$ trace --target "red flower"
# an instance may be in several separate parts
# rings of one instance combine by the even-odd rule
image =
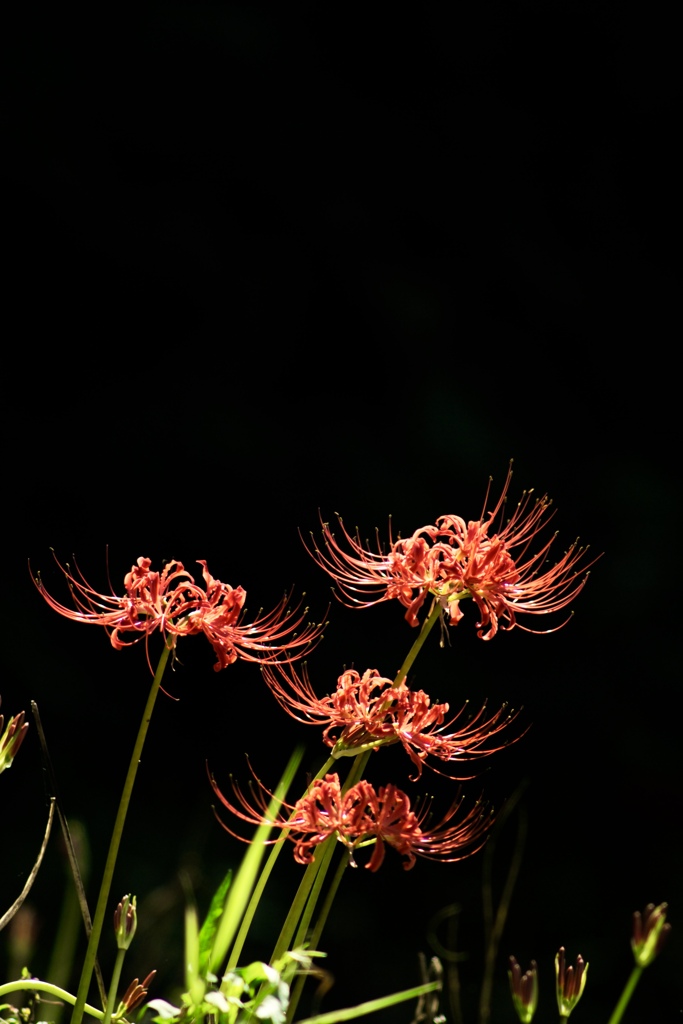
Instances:
[[[418,778],[429,755],[445,762],[473,759],[493,753],[506,745],[491,746],[491,741],[515,716],[515,712],[507,712],[505,706],[487,719],[485,705],[456,731],[447,731],[467,712],[467,704],[450,721],[445,721],[449,704],[432,704],[429,696],[423,690],[413,691],[403,681],[398,687],[374,670],[368,670],[361,676],[356,670],[347,670],[339,677],[335,694],[321,698],[316,697],[305,665],[300,677],[292,667],[289,673],[279,665],[277,671],[267,668],[263,670],[264,678],[281,706],[295,719],[304,723],[325,725],[323,740],[333,751],[333,756],[355,755],[362,748],[375,748],[400,742],[416,766]]]
[[[530,550],[531,543],[552,518],[548,496],[533,501],[531,492],[526,492],[507,523],[495,533],[494,520],[504,506],[511,477],[510,471],[501,495],[493,511],[482,515],[480,520],[467,522],[455,515],[441,516],[434,525],[424,526],[407,539],[394,541],[389,528],[389,551],[385,553],[378,542],[378,553],[363,548],[359,535],[350,536],[339,519],[345,547],[339,544],[328,524],[322,524],[327,553],[314,548],[313,558],[337,583],[345,604],[364,607],[395,598],[407,609],[405,617],[411,626],[419,625],[417,615],[429,594],[441,604],[453,626],[462,618],[461,600],[472,597],[479,609],[478,637],[488,640],[499,630],[516,627],[518,613],[540,615],[564,609],[585,585],[587,564],[578,569],[586,550],[573,544],[554,565],[547,565],[554,534],[534,554]]]
[[[462,798],[456,800],[440,824],[433,828],[423,829],[430,811],[427,804],[413,812],[408,796],[390,783],[376,791],[367,781],[361,781],[344,793],[341,788],[338,775],[329,773],[324,779],[314,781],[306,794],[295,805],[283,804],[286,814],[271,824],[284,830],[295,844],[294,855],[298,863],[307,864],[314,860],[316,848],[333,834],[349,849],[352,865],[354,852],[364,846],[374,844],[375,848],[366,868],[377,871],[383,862],[386,843],[405,858],[404,869],[413,868],[417,856],[449,862],[463,859],[481,848],[492,820],[477,803],[457,824],[449,825],[462,805]],[[268,800],[272,795],[264,787],[257,798],[258,808],[253,808],[235,784],[234,788],[239,806],[232,804],[220,791],[212,777],[212,787],[225,807],[244,821],[258,825],[262,824]],[[220,821],[226,831],[240,839],[225,823]]]
[[[242,587],[233,588],[213,578],[208,571],[205,560],[200,560],[205,587],[199,586],[180,561],[169,561],[160,573],[151,569],[151,559],[140,557],[124,579],[125,596],[98,593],[90,586],[77,568],[74,573],[56,560],[67,581],[75,607],[70,608],[61,604],[46,591],[40,575],[32,577],[39,591],[54,610],[75,621],[104,626],[116,650],[134,643],[158,630],[164,638],[205,634],[217,655],[216,672],[240,658],[250,661],[274,661],[281,655],[303,646],[307,647],[320,636],[321,627],[308,624],[298,636],[295,631],[303,622],[307,609],[298,615],[288,613],[286,596],[269,614],[259,614],[253,623],[247,624],[240,622],[247,593]],[[137,634],[130,640],[122,638],[127,634]]]

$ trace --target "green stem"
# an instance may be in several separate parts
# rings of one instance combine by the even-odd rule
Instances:
[[[320,858],[320,867],[315,877],[304,911],[301,916],[294,940],[293,948],[299,948],[306,943],[311,922],[331,861],[336,849],[337,843],[328,843],[322,851]]]
[[[102,930],[115,867],[126,817],[139,764],[154,706],[171,649],[165,642],[156,670],[134,746],[119,805],[103,875],[98,899],[81,975],[74,1011],[71,1024],[81,1024]]]
[[[311,948],[316,949],[329,914],[343,875],[349,864],[349,860],[348,856],[342,856],[337,867],[334,877],[326,895],[325,901],[321,910],[310,938]]]
[[[383,997],[365,1002],[353,1007],[349,1007],[314,1016],[299,1022],[299,1024],[336,1024],[378,1011],[401,1002],[417,998],[440,989],[440,982],[434,981]]]
[[[622,1018],[624,1012],[630,1000],[644,968],[636,965],[633,969],[615,1009],[610,1018],[608,1024],[619,1024]]]
[[[118,950],[107,999],[106,1010],[104,1018],[104,1024],[110,1024],[115,1004],[123,963],[127,949],[123,948],[118,949]]]
[[[29,978],[7,983],[0,986],[0,997],[16,991],[43,992],[72,1005],[77,1001],[75,996],[58,986],[45,982]],[[103,1020],[105,1013],[85,1003],[84,1012],[99,1020]]]
[[[343,875],[349,863],[349,859],[344,850],[339,862],[333,879],[326,894],[324,903],[310,937],[308,945],[310,949],[316,950],[323,930],[328,917]],[[301,974],[293,987],[287,1012],[287,1021],[291,1021],[295,1015],[304,985],[306,981],[306,974]]]
[[[270,960],[271,964],[279,960],[289,948],[296,928],[306,908],[309,894],[324,859],[323,854],[327,846],[335,842],[335,836],[330,836],[319,846],[314,860],[308,864],[282,928]]]
[[[432,628],[440,616],[441,610],[441,606],[437,600],[435,600],[429,616],[424,622],[418,637],[413,644],[398,673],[394,682],[394,686],[399,686],[408,673],[421,649]]]
[[[244,914],[227,962],[224,973],[234,969],[237,965],[245,942],[263,892],[277,859],[285,846],[285,840],[290,830],[282,829],[282,841],[274,845],[267,859]],[[324,777],[335,764],[335,759],[330,757],[318,772],[311,783]]]

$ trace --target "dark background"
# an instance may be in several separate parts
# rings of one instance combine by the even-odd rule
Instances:
[[[529,486],[554,498],[559,551],[577,535],[602,553],[568,627],[553,635],[501,634],[488,644],[477,640],[471,610],[442,651],[435,638],[418,663],[414,682],[456,709],[466,699],[512,702],[532,730],[471,784],[499,807],[524,779],[530,833],[499,956],[493,1020],[512,1020],[504,968],[507,954],[541,963],[541,1021],[554,1019],[552,960],[561,943],[591,964],[580,1020],[605,1021],[630,970],[630,914],[650,901],[669,900],[674,930],[668,950],[643,979],[627,1020],[678,1021],[681,1007],[680,745],[677,581],[678,239],[674,202],[679,101],[672,27],[638,6],[528,3],[415,13],[211,3],[142,5],[135,13],[28,14],[8,22],[9,99],[4,177],[6,318],[4,394],[5,666],[1,690],[6,715],[38,701],[68,814],[87,822],[95,872],[101,864],[149,680],[142,648],[115,653],[103,633],[61,620],[42,603],[26,571],[28,557],[56,595],[68,599],[48,548],[78,564],[95,587],[106,590],[105,551],[116,587],[136,557],[206,559],[215,577],[246,588],[252,615],[295,583],[317,619],[325,615],[330,583],[305,554],[298,536],[337,511],[368,536],[388,518],[406,534],[448,512],[477,519],[490,473],[496,496],[514,456],[513,500]],[[315,731],[296,727],[270,702],[255,667],[241,662],[214,676],[209,646],[186,642],[154,718],[124,841],[114,891],[139,895],[141,926],[124,974],[160,969],[153,995],[169,997],[181,982],[182,868],[190,875],[202,910],[223,873],[243,852],[213,819],[205,758],[220,781],[246,775],[245,750],[263,778],[274,784],[297,737],[308,741],[307,768],[317,768],[321,751]],[[457,901],[465,1006],[472,1021],[481,962],[481,855],[457,866],[419,862],[409,874],[390,853],[381,873],[351,872],[322,942],[335,983],[323,1010],[416,984],[434,913]],[[321,694],[331,688],[345,663],[395,672],[413,637],[397,605],[353,613],[334,603],[325,640],[309,661]],[[16,898],[41,841],[46,799],[34,727],[14,768],[3,780],[1,906]],[[64,885],[57,841],[53,842],[31,897],[39,932],[30,970],[44,977]],[[285,858],[250,955],[266,958],[300,871]],[[373,769],[376,782],[405,778],[400,752],[389,751]],[[509,825],[496,846],[496,885],[501,886],[515,830]],[[447,803],[450,789],[430,776],[423,786]],[[413,1010],[399,1006],[385,1020],[408,1021]]]

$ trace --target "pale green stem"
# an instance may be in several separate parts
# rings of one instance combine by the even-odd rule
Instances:
[[[622,1018],[624,1012],[631,998],[637,984],[643,971],[643,967],[636,965],[633,969],[615,1009],[610,1018],[608,1024],[619,1024]]]
[[[29,978],[7,983],[0,986],[0,997],[16,991],[43,992],[69,1004],[74,1005],[77,1001],[75,996],[58,986],[45,982]],[[85,1013],[101,1021],[105,1018],[103,1012],[85,1003],[84,1008]]]
[[[282,829],[282,841],[274,844],[255,887],[243,917],[227,962],[224,973],[228,972],[236,967],[263,892],[277,859],[285,845],[284,841],[289,833],[289,829]],[[335,763],[335,759],[330,757],[316,775],[312,782],[322,778],[328,773]]]
[[[279,960],[290,947],[291,941],[298,923],[306,907],[309,894],[322,863],[322,852],[325,846],[334,842],[334,836],[330,836],[319,846],[316,858],[308,864],[278,938],[270,962],[271,964]]]
[[[123,963],[127,950],[124,948],[118,950],[108,995],[106,1009],[104,1019],[104,1024],[110,1024],[111,1019],[114,1009]]]
[[[387,996],[365,1002],[353,1007],[349,1007],[314,1016],[298,1022],[298,1024],[337,1024],[344,1021],[352,1020],[360,1016],[375,1012],[404,1001],[410,1000],[440,989],[440,982],[434,981]]]
[[[139,764],[154,706],[171,649],[166,641],[156,670],[136,739],[126,777],[113,830],[92,926],[82,970],[74,1011],[71,1024],[81,1024],[82,1018],[89,989],[109,898],[114,871],[126,817]]]
[[[316,949],[326,922],[343,875],[350,862],[347,856],[342,855],[340,860],[334,877],[326,895],[325,902],[321,910],[310,938],[311,948]]]
[[[326,894],[325,900],[309,940],[309,948],[316,950],[343,875],[349,864],[349,857],[343,852],[334,877]],[[287,1021],[291,1021],[296,1011],[307,976],[302,974],[297,979],[292,991],[287,1012]],[[300,943],[297,936],[297,945]]]
[[[441,606],[437,600],[435,600],[429,616],[424,622],[417,638],[413,644],[398,673],[394,682],[394,686],[399,686],[402,681],[406,677],[432,628],[440,616],[442,610]]]
[[[336,849],[336,843],[328,843],[322,851],[320,857],[320,867],[317,873],[305,908],[300,920],[294,940],[294,948],[298,948],[305,943],[315,908],[332,858]]]
[[[344,794],[361,779],[366,766],[372,752],[372,749],[359,753],[352,763],[348,776],[342,788],[342,793]]]

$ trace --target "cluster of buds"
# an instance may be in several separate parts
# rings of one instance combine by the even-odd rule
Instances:
[[[561,947],[555,959],[556,981],[556,995],[560,1019],[568,1018],[584,991],[587,975],[588,964],[579,954],[575,967],[565,965],[565,948]],[[513,1004],[521,1024],[531,1024],[538,1005],[539,992],[537,966],[536,962],[532,960],[530,969],[523,973],[515,958],[510,956],[508,974]]]
[[[650,965],[659,953],[671,929],[671,925],[666,922],[667,903],[658,905],[648,904],[643,913],[634,912],[632,946],[636,967],[636,971],[626,988],[622,1001],[619,1005],[622,1013],[641,969]],[[565,965],[565,948],[561,947],[555,959],[557,1005],[561,1019],[568,1018],[582,996],[587,980],[588,963],[579,954],[574,967]],[[510,956],[508,974],[513,1004],[521,1024],[531,1024],[538,1002],[537,962],[532,961],[530,969],[523,974],[515,958]],[[613,1020],[621,1019],[621,1013],[613,1015]]]
[[[29,727],[25,719],[25,714],[23,710],[19,715],[10,717],[3,734],[4,716],[0,714],[0,774],[6,769],[10,767],[21,745]]]

